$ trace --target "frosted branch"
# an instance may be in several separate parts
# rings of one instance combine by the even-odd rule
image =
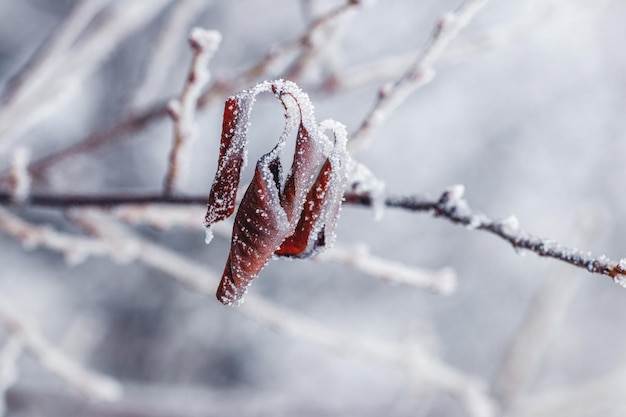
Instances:
[[[251,83],[276,71],[275,67],[284,68],[287,64],[288,58],[293,55],[305,45],[308,38],[315,37],[317,32],[322,31],[343,15],[343,11],[356,1],[349,1],[347,5],[341,6],[314,21],[300,37],[273,49],[269,52],[258,62],[246,70],[230,78],[217,81],[200,96],[197,103],[198,109],[204,108],[215,101],[246,87]],[[34,178],[41,178],[50,167],[54,166],[72,156],[94,150],[104,145],[120,140],[145,128],[152,123],[168,115],[168,103],[161,102],[144,109],[130,113],[110,127],[90,134],[74,144],[35,161],[28,167]],[[0,184],[7,183],[8,177],[0,177]],[[0,134],[2,130],[3,115],[0,114]],[[164,7],[159,4],[155,6]],[[158,0],[162,2],[167,0]]]
[[[495,416],[493,401],[487,395],[482,384],[473,378],[457,370],[424,350],[416,350],[408,359],[405,350],[402,346],[383,341],[362,339],[333,329],[315,321],[277,306],[253,294],[248,294],[245,302],[235,310],[268,327],[289,336],[327,349],[331,352],[345,354],[376,362],[401,371],[406,371],[408,365],[420,377],[436,388],[449,392],[472,417],[486,417]],[[147,266],[164,272],[191,289],[203,294],[212,295],[220,279],[220,273],[164,247],[142,238],[132,231],[123,227],[105,214],[91,210],[82,212],[80,216],[83,224],[88,224],[92,231],[105,239],[110,230],[116,229],[116,233],[123,233],[126,239],[134,242],[139,249],[137,260]]]
[[[538,373],[544,356],[551,342],[552,336],[558,331],[569,305],[582,281],[580,276],[567,276],[563,264],[556,264],[534,298],[520,325],[506,350],[503,360],[494,379],[493,391],[502,406],[502,411],[508,411],[524,395]],[[602,228],[602,220],[598,214],[587,209],[579,218],[577,226],[571,229],[578,232],[573,238],[576,243],[593,242]]]
[[[178,100],[171,101],[168,107],[171,116],[174,122],[174,141],[169,158],[169,163],[164,184],[164,194],[169,195],[177,189],[177,183],[183,179],[186,171],[185,160],[188,156],[190,146],[197,133],[196,131],[195,116],[198,100],[204,87],[208,83],[210,76],[208,69],[208,63],[221,43],[221,35],[216,31],[209,31],[199,28],[194,28],[190,34],[189,42],[193,51],[192,62],[188,77],[181,96]]]
[[[626,285],[626,260],[614,261],[604,256],[594,256],[589,253],[565,246],[555,241],[530,234],[520,229],[517,220],[513,217],[498,220],[494,220],[483,214],[473,211],[463,197],[463,186],[455,186],[446,191],[437,199],[419,195],[409,196],[387,195],[384,201],[385,207],[405,210],[413,212],[424,212],[470,229],[486,231],[508,242],[517,250],[527,250],[540,256],[552,258],[585,269],[589,272],[608,276],[621,285]],[[169,197],[158,194],[152,195],[47,195],[31,194],[26,205],[62,209],[76,207],[116,207],[152,204],[162,204],[172,206],[200,206],[206,204],[206,196],[187,196]],[[344,196],[344,204],[368,207],[373,207],[375,203],[371,196],[348,192]],[[8,193],[0,193],[0,205],[10,205],[13,197]]]
[[[0,324],[10,336],[14,339],[45,368],[84,394],[96,399],[111,401],[119,399],[122,394],[122,388],[118,382],[108,377],[93,372],[85,368],[49,342],[42,334],[37,326],[17,312],[13,306],[4,298],[0,296]]]
[[[404,102],[406,98],[418,88],[429,83],[435,76],[434,66],[451,42],[458,34],[473,18],[478,11],[486,4],[488,0],[466,0],[457,10],[441,17],[435,26],[432,36],[420,56],[402,78],[380,89],[376,103],[365,119],[351,138],[350,145],[352,149],[366,145],[373,130],[386,121],[392,112]]]
[[[350,246],[335,244],[335,246],[327,251],[316,256],[314,259],[325,262],[335,262],[347,265],[367,274],[388,282],[409,285],[428,290],[440,294],[446,295],[452,293],[456,288],[457,283],[456,274],[451,268],[445,268],[438,270],[428,270],[411,266],[405,264],[374,256],[369,251],[365,245],[354,245]]]
[[[296,80],[300,78],[306,69],[320,54],[322,50],[330,48],[333,40],[337,33],[340,24],[356,6],[360,6],[361,1],[348,1],[345,5],[341,6],[319,19],[313,22],[308,32],[299,40],[301,49],[298,57],[287,70],[283,77],[290,80]]]
[[[513,217],[498,220],[494,220],[481,213],[474,212],[463,197],[464,187],[458,185],[449,188],[436,200],[425,197],[387,197],[386,202],[387,207],[399,208],[415,212],[427,212],[436,217],[444,218],[456,224],[462,225],[470,229],[482,230],[493,234],[507,241],[517,250],[527,250],[540,256],[556,259],[577,267],[583,268],[592,273],[609,276],[619,285],[626,286],[626,258],[616,262],[603,255],[595,257],[590,253],[567,247],[553,240],[539,237],[528,233],[520,229],[517,219]],[[353,203],[367,205],[371,204],[370,198],[351,195],[346,195],[347,200]]]
[[[345,14],[361,2],[353,0],[348,0],[345,4],[334,9],[313,21],[302,35],[296,39],[287,42],[271,50],[257,63],[236,77],[231,79],[218,82],[203,94],[199,101],[199,106],[203,107],[214,99],[233,92],[243,89],[260,78],[270,74],[284,71],[290,62],[309,61],[305,56],[306,45],[311,45],[317,37],[335,23],[343,18]],[[282,78],[288,78],[285,73]]]
[[[115,246],[122,240],[136,249],[133,259],[146,265],[165,272],[187,287],[203,294],[212,294],[219,281],[219,275],[206,266],[194,263],[170,250],[152,243],[142,238],[110,216],[97,210],[78,210],[73,213],[73,219],[89,232],[97,237],[108,245]]]
[[[75,265],[85,261],[89,256],[102,257],[109,257],[119,262],[127,261],[132,258],[133,249],[125,242],[118,242],[114,246],[101,240],[59,232],[49,227],[31,224],[5,209],[0,209],[0,230],[22,242],[25,248],[32,249],[39,247],[44,247],[63,254],[70,265]]]

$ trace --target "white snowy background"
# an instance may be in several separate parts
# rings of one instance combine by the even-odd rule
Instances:
[[[626,257],[625,187],[626,112],[626,3],[617,0],[490,2],[460,34],[438,64],[435,80],[417,91],[373,134],[371,146],[352,155],[384,180],[390,193],[439,195],[447,186],[463,183],[470,206],[495,218],[516,215],[522,229],[601,256]],[[458,401],[417,374],[390,368],[347,351],[336,352],[276,331],[209,297],[190,291],[165,274],[135,263],[121,266],[105,258],[92,258],[76,266],[68,266],[61,255],[45,248],[28,251],[14,238],[0,233],[0,294],[39,325],[50,341],[86,365],[121,381],[127,393],[121,402],[109,404],[86,400],[25,353],[18,361],[18,379],[7,395],[8,416],[331,416],[467,416]],[[367,245],[374,255],[416,267],[456,269],[459,288],[445,297],[405,285],[386,283],[344,265],[309,261],[271,261],[249,291],[353,338],[381,340],[411,349],[424,349],[451,366],[482,381],[489,396],[508,348],[538,294],[545,294],[549,282],[554,309],[552,330],[540,340],[546,348],[510,416],[622,416],[626,410],[626,331],[626,291],[607,278],[529,253],[517,253],[502,239],[428,216],[389,209],[378,222],[369,209],[344,206],[339,220],[338,243]],[[36,124],[8,141],[0,137],[0,165],[6,170],[14,145],[27,146],[35,159],[74,143],[90,132],[108,127],[129,111],[145,76],[155,40],[178,2],[170,2],[159,15],[121,41],[94,71],[62,95]],[[261,59],[270,49],[299,36],[307,27],[306,7],[316,16],[343,3],[339,1],[207,1],[189,24],[220,31],[224,39],[209,66],[213,77],[230,77]],[[165,117],[137,134],[64,162],[48,172],[48,182],[35,190],[56,193],[148,192],[160,190],[171,143],[171,121]],[[343,24],[330,52],[335,66],[346,72],[394,56],[418,56],[439,16],[458,7],[459,0],[378,1],[360,7]],[[0,1],[0,85],[5,85],[61,23],[75,1],[5,0]],[[336,93],[319,92],[315,71],[299,82],[314,103],[318,120],[333,117],[354,131],[371,108],[381,85],[402,75],[397,75]],[[222,105],[219,101],[199,113],[199,138],[194,144],[185,194],[208,194],[217,161]],[[228,241],[219,237],[206,247],[202,230],[137,228],[143,236],[220,271],[228,253]],[[249,157],[254,161],[273,146],[283,125],[282,110],[277,100],[260,99],[252,117]],[[180,33],[180,46],[169,61],[166,80],[150,93],[154,101],[179,96],[191,59],[185,32]],[[16,211],[33,222],[75,232],[57,210]]]

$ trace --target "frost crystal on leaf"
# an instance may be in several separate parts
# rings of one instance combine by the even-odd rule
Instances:
[[[350,159],[346,149],[347,136],[345,126],[333,121],[325,121],[318,125],[315,119],[312,105],[307,95],[295,84],[288,81],[278,80],[260,84],[227,99],[225,105],[218,166],[209,196],[209,202],[204,224],[210,230],[211,225],[232,215],[235,210],[235,202],[242,169],[245,164],[247,139],[250,115],[256,96],[263,92],[271,92],[284,104],[286,121],[284,129],[273,149],[258,160],[253,178],[245,193],[235,216],[230,251],[217,293],[217,299],[225,305],[239,302],[250,284],[272,256],[302,258],[310,256],[334,243],[336,226],[347,178],[347,170]],[[292,165],[285,177],[280,158],[290,134],[296,130],[296,146]],[[329,129],[334,135],[333,141],[323,133]]]

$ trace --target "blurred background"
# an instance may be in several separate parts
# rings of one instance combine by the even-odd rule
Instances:
[[[458,280],[456,290],[446,296],[409,285],[382,281],[345,263],[272,260],[250,289],[250,304],[231,308],[172,279],[177,273],[138,260],[120,263],[108,256],[91,256],[74,266],[48,245],[30,250],[4,226],[0,235],[0,294],[18,315],[28,318],[49,341],[82,365],[120,381],[126,394],[117,402],[94,400],[49,371],[32,354],[0,355],[1,374],[16,374],[6,393],[6,416],[328,416],[332,415],[391,416],[622,416],[626,411],[626,331],[626,292],[608,278],[511,248],[504,240],[424,214],[388,209],[379,221],[369,209],[344,206],[338,225],[338,245],[365,245],[373,256],[419,269],[454,268]],[[223,101],[228,94],[261,81],[290,75],[311,96],[318,120],[334,118],[354,133],[374,104],[381,86],[400,77],[427,44],[438,18],[460,6],[459,0],[371,1],[350,8],[268,67],[252,76],[245,71],[305,35],[312,23],[346,3],[328,0],[274,1],[265,0],[215,1],[5,0],[0,3],[0,167],[5,178],[15,148],[27,147],[32,161],[61,152],[101,131],[103,143],[71,152],[33,174],[32,190],[39,193],[140,194],[160,191],[172,142],[172,123],[163,110],[167,100],[180,96],[193,57],[186,38],[192,26],[220,31],[223,41],[209,64],[214,93],[197,115],[198,137],[193,143],[182,194],[207,196],[217,163]],[[626,255],[626,198],[624,192],[626,141],[626,55],[624,51],[626,3],[613,0],[526,0],[519,2],[489,2],[454,40],[436,65],[436,79],[410,96],[371,136],[371,145],[354,151],[352,157],[370,168],[392,194],[438,196],[450,185],[463,183],[470,206],[496,219],[516,215],[522,230],[616,260]],[[182,207],[182,221],[159,226],[146,221],[133,226],[133,235],[219,275],[228,254],[228,238],[220,235],[208,246],[204,244],[203,206]],[[249,158],[254,161],[273,146],[284,122],[279,101],[260,97],[251,118]],[[23,220],[73,236],[83,236],[70,212],[26,206],[9,211]],[[293,327],[272,325],[256,300],[266,302]],[[301,71],[294,71],[290,61],[311,44],[316,52]],[[2,331],[1,345],[9,344],[10,332]],[[146,124],[133,119],[152,111]]]

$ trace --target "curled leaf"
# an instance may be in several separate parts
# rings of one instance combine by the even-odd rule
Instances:
[[[285,109],[285,127],[275,147],[257,161],[254,176],[243,197],[235,218],[229,256],[216,296],[223,304],[232,304],[240,301],[248,286],[272,256],[304,258],[313,255],[334,242],[336,224],[347,179],[348,154],[346,148],[346,133],[344,125],[333,121],[324,121],[320,125],[316,123],[309,98],[293,82],[278,80],[260,84],[250,90],[242,92],[226,100],[217,172],[210,193],[205,225],[208,229],[214,223],[230,216],[234,212],[236,195],[246,157],[247,135],[251,110],[257,95],[262,92],[272,92],[282,103]],[[296,145],[292,166],[284,179],[281,158],[287,139],[297,126]],[[334,132],[334,140],[329,139],[324,133],[326,129]]]

